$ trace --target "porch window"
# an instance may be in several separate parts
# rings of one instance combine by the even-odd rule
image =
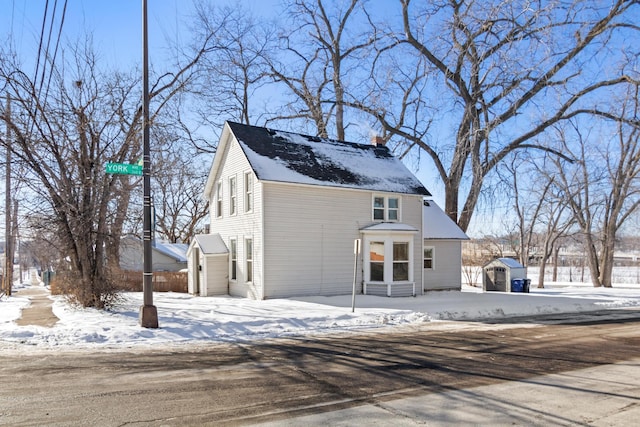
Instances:
[[[230,279],[232,280],[236,280],[237,278],[237,243],[236,239],[231,239],[230,242]]]
[[[229,211],[230,215],[235,215],[236,213],[236,205],[237,201],[236,190],[237,192],[236,185],[236,177],[234,176],[229,178],[229,184],[230,202]]]
[[[425,247],[424,250],[424,255],[423,268],[426,269],[433,269],[434,253],[434,248],[432,247]]]
[[[375,196],[373,198],[373,221],[386,221],[395,222],[400,220],[400,199],[397,197]]]
[[[222,213],[223,195],[223,190],[222,181],[217,182],[216,195],[216,216],[218,217],[222,217],[223,211]]]
[[[244,208],[245,212],[250,212],[253,208],[253,176],[251,172],[247,172],[244,176]]]
[[[371,242],[369,247],[370,247],[369,263],[370,269],[370,281],[384,281],[384,242]]]
[[[401,281],[405,281],[409,280],[409,244],[406,242],[393,242],[393,282]]]
[[[252,239],[245,239],[246,263],[246,282],[252,282],[253,277],[253,250]]]

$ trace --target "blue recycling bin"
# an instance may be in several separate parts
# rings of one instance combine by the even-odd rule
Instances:
[[[511,292],[524,292],[525,280],[523,279],[512,279],[511,282]]]

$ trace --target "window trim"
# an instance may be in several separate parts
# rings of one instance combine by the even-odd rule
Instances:
[[[364,233],[363,260],[366,266],[363,279],[365,283],[378,284],[384,283],[394,285],[392,284],[413,283],[417,280],[414,278],[415,260],[413,254],[415,244],[413,233],[406,233],[389,232],[385,233]],[[408,280],[393,281],[393,243],[404,243],[408,244],[408,262]],[[380,242],[384,242],[384,260],[383,281],[371,280],[371,272],[370,268],[371,258],[371,244]]]
[[[423,269],[428,270],[434,270],[435,268],[435,247],[433,246],[424,246],[423,249]],[[431,250],[431,257],[427,259],[425,252],[427,250]],[[425,267],[425,261],[429,259],[431,263],[431,267]]]
[[[368,277],[370,282],[375,283],[383,283],[385,275],[385,255],[386,247],[384,239],[379,241],[372,240],[368,242],[368,249],[369,253],[368,258],[368,262],[369,266],[368,271]],[[371,259],[371,252],[372,254],[371,246],[375,244],[378,245],[378,244],[382,245],[382,261],[377,260],[373,261]],[[382,265],[382,280],[376,280],[372,279],[372,271],[371,269],[373,264],[378,265]]]
[[[252,171],[244,172],[244,212],[247,213],[253,211],[254,205],[254,199],[253,195],[254,189],[254,181]]]
[[[220,219],[223,215],[223,185],[222,180],[217,181],[216,192],[216,217]]]
[[[237,214],[237,180],[235,175],[229,177],[228,181],[229,183],[229,216],[233,216]]]
[[[230,238],[229,243],[229,281],[237,281],[237,251],[238,253],[237,238]]]
[[[407,241],[400,241],[394,240],[392,243],[393,246],[392,251],[393,257],[391,261],[392,267],[392,279],[393,283],[404,282],[408,281],[410,276],[409,270],[411,265],[410,258],[411,258],[410,249],[411,244]],[[406,278],[396,279],[396,266],[401,264],[406,265]],[[406,247],[406,259],[397,259],[395,251],[397,245],[402,245]]]
[[[245,283],[252,283],[253,281],[253,238],[245,238],[245,266],[246,270],[245,275]]]
[[[372,221],[381,222],[401,222],[402,214],[402,198],[397,195],[389,195],[373,194],[372,197],[371,207],[372,211],[371,210]],[[393,208],[390,207],[390,200],[397,200],[397,207]],[[382,218],[376,218],[376,211],[382,211]],[[390,217],[390,212],[396,212],[396,218],[392,219]],[[382,206],[376,206],[376,202],[380,199],[382,199]]]

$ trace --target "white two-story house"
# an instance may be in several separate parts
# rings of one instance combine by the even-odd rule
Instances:
[[[421,294],[425,288],[423,281],[425,268],[423,198],[431,195],[420,182],[384,145],[358,144],[227,122],[224,127],[203,195],[210,201],[210,233],[195,237],[188,250],[189,292],[201,295],[227,294],[257,299],[313,295],[351,294],[355,274],[356,292],[374,295],[405,296]],[[359,252],[355,255],[356,242],[359,242]],[[457,267],[460,276],[458,252]]]

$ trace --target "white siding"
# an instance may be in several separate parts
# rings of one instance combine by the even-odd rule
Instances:
[[[262,299],[262,220],[261,216],[262,208],[261,200],[262,196],[261,185],[253,175],[253,210],[245,213],[244,184],[244,174],[252,170],[237,142],[232,141],[226,154],[226,159],[222,162],[223,168],[215,178],[215,182],[222,181],[223,185],[223,196],[222,217],[215,217],[215,209],[211,208],[211,224],[210,233],[219,233],[228,248],[230,239],[237,239],[237,279],[229,282],[229,294],[256,299]],[[246,263],[244,242],[246,238],[253,238],[253,281],[249,283],[245,282],[245,267]],[[229,216],[229,180],[230,176],[235,176],[237,188],[236,201],[236,215]],[[211,199],[215,204],[215,194],[211,194]],[[229,272],[229,261],[225,267]],[[221,268],[220,264],[216,264],[215,268]]]
[[[424,269],[424,276],[423,289],[426,291],[430,290],[461,289],[461,240],[430,240],[424,239],[424,247],[434,247],[433,269]]]
[[[225,255],[212,255],[201,257],[202,272],[201,276],[203,283],[201,283],[200,295],[203,296],[224,295],[228,294],[228,275],[227,271],[228,257],[225,253]]]
[[[200,272],[198,270],[199,254],[199,250],[193,243],[189,249],[187,253],[188,276],[188,293],[193,295],[199,293],[199,278],[198,276]]]
[[[264,273],[266,298],[309,295],[334,295],[352,293],[354,260],[353,248],[355,239],[361,238],[360,228],[372,224],[372,192],[368,191],[274,183],[263,183],[264,216]],[[401,222],[412,225],[421,231],[422,211],[422,198],[418,196],[404,196],[402,201]],[[414,280],[421,284],[422,272],[422,262],[414,262]],[[362,256],[358,261],[357,293],[362,291]],[[416,233],[414,244],[414,255],[422,252],[421,233]]]

